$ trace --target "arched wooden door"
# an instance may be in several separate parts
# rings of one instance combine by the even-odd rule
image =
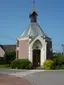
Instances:
[[[41,53],[39,49],[34,49],[33,52],[33,66],[34,68],[39,67],[40,67],[40,53]]]

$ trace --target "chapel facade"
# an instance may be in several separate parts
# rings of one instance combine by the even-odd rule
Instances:
[[[47,36],[41,28],[37,21],[37,17],[38,15],[34,8],[33,8],[30,14],[29,13],[30,23],[29,25],[23,33],[23,34],[18,37],[16,43],[16,58],[21,59],[27,59],[31,61],[34,67],[41,67],[46,59],[50,59],[48,58],[52,57],[52,42],[51,38]]]

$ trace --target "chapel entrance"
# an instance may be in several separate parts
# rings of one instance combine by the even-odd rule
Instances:
[[[33,66],[34,68],[39,67],[40,67],[40,50],[38,49],[34,49],[33,52]]]

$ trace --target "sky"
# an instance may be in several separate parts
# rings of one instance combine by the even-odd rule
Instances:
[[[28,26],[30,22],[29,17],[29,13],[31,12],[33,5],[32,0],[0,0],[0,44],[16,44],[16,38],[22,34],[23,32]],[[64,44],[64,0],[35,0],[36,4],[35,2],[35,8],[39,16],[38,17],[38,22],[41,27],[48,36],[52,38],[53,45],[53,49],[56,51],[61,51],[62,49],[61,45]]]

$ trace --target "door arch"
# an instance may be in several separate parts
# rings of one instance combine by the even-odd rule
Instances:
[[[40,55],[41,51],[38,49],[33,49],[33,66],[34,68],[39,67],[40,67]]]
[[[33,45],[32,47],[33,51],[33,67],[40,67],[40,62],[41,64],[40,60],[41,62],[41,51],[42,45],[40,41],[38,40],[36,40]]]

